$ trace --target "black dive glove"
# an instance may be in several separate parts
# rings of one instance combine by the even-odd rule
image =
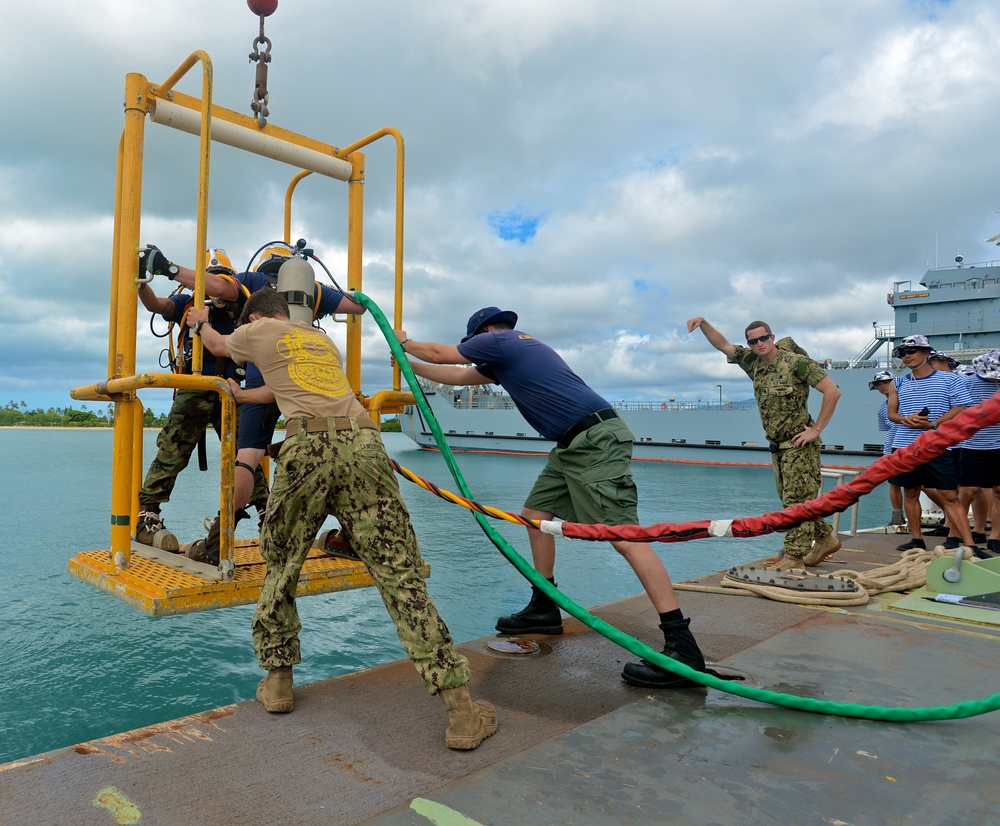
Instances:
[[[139,251],[139,275],[140,279],[146,275],[163,275],[172,281],[180,271],[178,266],[168,260],[158,247],[150,244]]]

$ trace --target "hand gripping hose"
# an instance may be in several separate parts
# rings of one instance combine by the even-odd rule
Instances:
[[[1000,693],[985,698],[960,702],[952,705],[920,708],[885,707],[828,701],[796,696],[753,687],[697,671],[656,651],[587,611],[550,584],[496,531],[481,512],[472,512],[482,529],[502,554],[530,583],[544,592],[563,610],[595,631],[633,654],[677,675],[722,692],[756,701],[809,712],[890,722],[910,722],[968,718],[1000,709]],[[361,292],[354,292],[353,298],[368,310],[384,336],[433,434],[448,467],[463,496],[473,498],[436,419],[425,398],[414,373],[387,320],[374,301]],[[819,514],[803,513],[789,519],[786,528]],[[946,438],[951,432],[949,421],[935,436]],[[912,466],[916,466],[934,454],[925,453],[913,459]],[[934,439],[920,443],[925,449]],[[781,528],[770,526],[764,532]]]

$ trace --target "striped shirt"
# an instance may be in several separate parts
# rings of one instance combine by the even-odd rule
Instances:
[[[1000,450],[1000,423],[982,429],[968,439],[960,443],[960,447],[973,450]],[[965,377],[968,390],[973,400],[973,404],[977,405],[990,398],[1000,389],[1000,383],[982,378],[977,375]]]
[[[888,419],[888,400],[882,402],[877,414],[878,420],[878,430],[886,432],[886,436],[884,440],[883,453],[888,454],[892,452],[892,439],[897,425]]]
[[[933,422],[956,406],[967,406],[974,403],[965,381],[965,377],[958,374],[935,370],[927,376],[916,378],[911,374],[896,379],[899,397],[898,412],[901,416],[908,416],[921,410],[925,407],[929,408],[928,419]],[[915,441],[924,431],[898,423],[892,442],[893,449],[905,447]]]

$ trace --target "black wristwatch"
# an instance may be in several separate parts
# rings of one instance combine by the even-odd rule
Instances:
[[[206,320],[198,320],[192,327],[192,331],[194,335],[201,335],[201,331],[202,327],[206,324]]]

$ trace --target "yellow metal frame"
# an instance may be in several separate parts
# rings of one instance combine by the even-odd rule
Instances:
[[[118,150],[110,303],[107,379],[71,390],[73,399],[108,402],[115,404],[110,551],[87,552],[69,565],[73,573],[120,597],[121,585],[138,572],[132,571],[131,540],[138,511],[138,492],[143,475],[142,438],[143,409],[138,392],[150,388],[194,389],[218,392],[222,403],[222,441],[220,479],[220,569],[231,587],[238,582],[234,552],[233,478],[235,465],[235,401],[226,380],[202,375],[203,353],[200,337],[193,340],[192,376],[169,373],[136,373],[139,248],[145,119],[199,135],[198,199],[195,250],[194,304],[201,306],[205,296],[205,250],[207,246],[211,148],[213,140],[301,167],[287,187],[284,209],[284,241],[290,243],[292,197],[300,180],[316,172],[348,183],[347,289],[362,290],[365,155],[359,150],[386,136],[396,143],[395,326],[402,327],[404,144],[399,131],[386,127],[342,149],[270,124],[261,127],[256,120],[213,104],[213,66],[205,51],[194,51],[161,85],[152,84],[140,73],[126,75],[124,112],[125,123]],[[414,399],[411,393],[401,391],[398,367],[394,372],[392,390],[375,393],[373,405],[361,391],[361,316],[348,315],[345,374],[362,402],[377,420],[382,413],[398,413]],[[246,602],[217,594],[207,600],[185,592],[170,598],[171,613]],[[202,95],[200,99],[177,92],[174,87],[192,68],[201,65]],[[217,591],[228,584],[214,581],[203,586]]]
[[[235,575],[231,581],[210,583],[196,575],[158,564],[154,561],[134,555],[129,568],[114,573],[108,568],[106,551],[82,552],[69,561],[69,571],[76,577],[91,584],[150,616],[160,617],[256,603],[262,588],[265,565],[258,551],[256,540],[237,540],[235,544]],[[302,569],[296,592],[297,597],[361,588],[372,585],[371,577],[362,563],[328,557],[317,549],[312,549]],[[430,569],[425,562],[421,573],[424,578],[429,577]]]

